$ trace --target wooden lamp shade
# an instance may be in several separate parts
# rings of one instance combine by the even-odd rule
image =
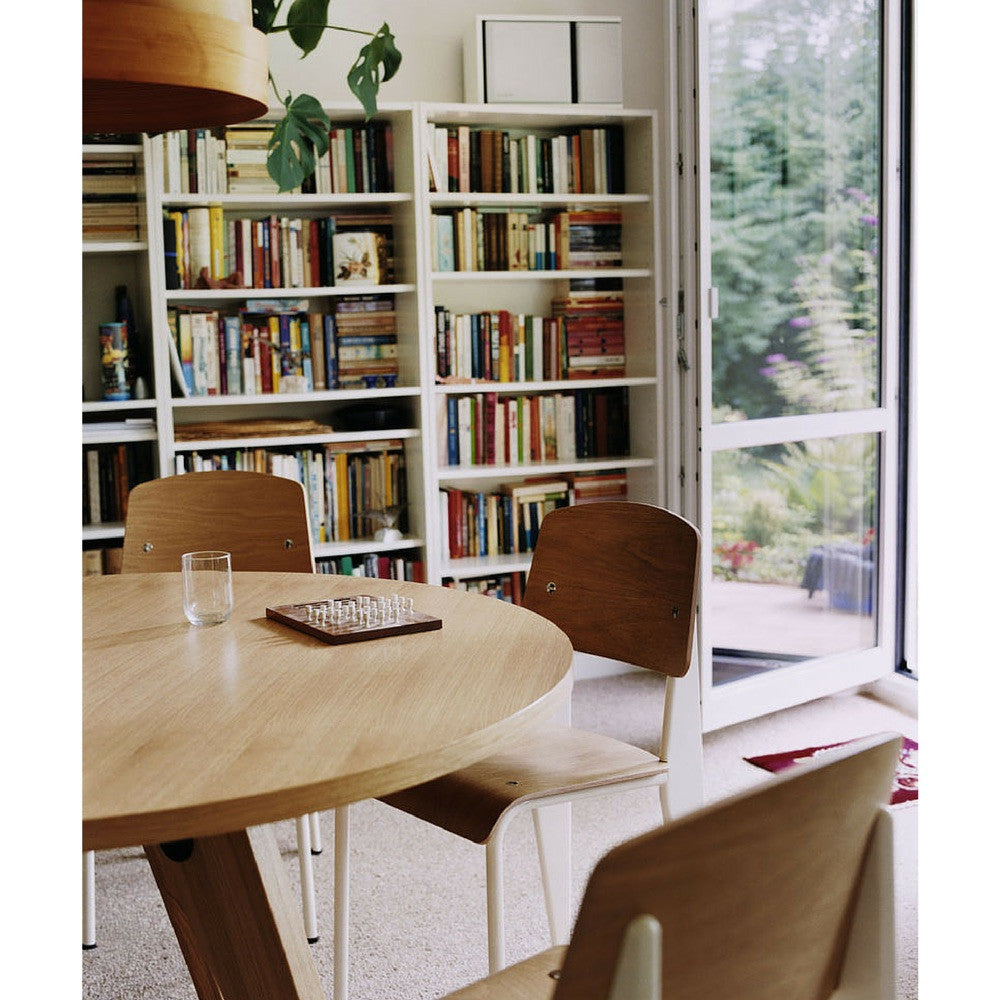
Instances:
[[[172,129],[225,125],[257,118],[267,110],[266,94],[268,68],[266,36],[252,26],[250,0],[82,0],[83,58],[82,123],[84,132],[159,132]]]

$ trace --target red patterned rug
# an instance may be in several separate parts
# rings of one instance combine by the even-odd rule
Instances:
[[[917,767],[918,745],[916,741],[903,737],[899,762],[897,766],[893,790],[890,800],[891,805],[916,800],[918,796],[918,774]],[[743,758],[748,762],[771,772],[778,772],[824,752],[852,741],[806,748],[800,750],[767,754]]]

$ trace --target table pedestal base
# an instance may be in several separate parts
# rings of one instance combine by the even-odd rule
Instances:
[[[271,828],[254,827],[240,832],[144,847],[148,859],[200,1000],[326,1000]]]

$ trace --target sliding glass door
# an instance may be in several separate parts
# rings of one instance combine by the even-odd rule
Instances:
[[[704,542],[702,697],[705,728],[711,729],[887,675],[893,667],[895,556],[898,303],[898,96],[894,17],[879,0],[703,0],[698,7],[701,221],[702,301],[700,359],[700,503]]]

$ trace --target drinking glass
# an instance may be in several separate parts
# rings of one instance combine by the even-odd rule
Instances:
[[[229,620],[233,610],[233,599],[231,553],[222,551],[199,551],[182,554],[183,601],[185,614],[191,624],[198,626],[219,624]]]

